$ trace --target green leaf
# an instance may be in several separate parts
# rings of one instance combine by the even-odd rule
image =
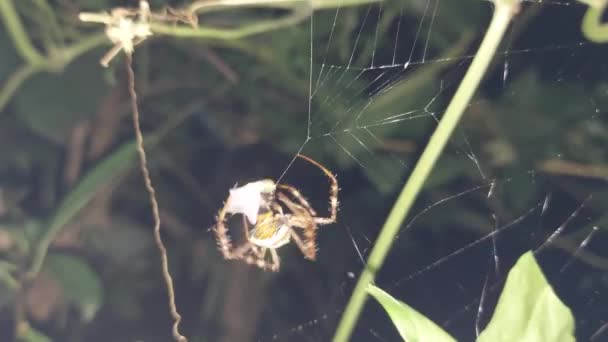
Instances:
[[[421,342],[428,341],[438,342],[449,341],[457,341],[426,317],[404,303],[397,300],[379,288],[370,284],[367,289],[368,293],[374,297],[383,307],[389,315],[393,323],[396,327],[404,341],[412,342],[421,341]]]
[[[514,341],[525,342],[562,342],[575,341],[574,332],[574,319],[569,308],[564,305],[556,295],[536,262],[532,252],[528,252],[521,257],[509,273],[506,283],[491,321],[478,338],[477,342],[510,342]]]
[[[93,116],[100,101],[108,90],[107,84],[103,82],[104,69],[99,67],[95,54],[90,54],[71,63],[61,74],[43,73],[37,74],[25,83],[14,98],[15,110],[20,118],[37,134],[59,144],[64,143],[69,136],[70,131],[78,121]]]
[[[62,254],[53,254],[48,256],[45,265],[45,270],[57,280],[61,285],[66,299],[79,308],[83,319],[88,322],[94,318],[102,303],[103,299],[103,291],[100,278],[97,274],[83,259],[68,255]]]

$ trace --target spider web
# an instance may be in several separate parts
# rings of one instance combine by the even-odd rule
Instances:
[[[422,312],[459,340],[473,340],[488,322],[509,268],[522,253],[533,249],[548,279],[575,316],[577,339],[598,341],[607,338],[608,294],[606,239],[602,202],[605,197],[608,172],[593,163],[602,155],[601,147],[605,140],[608,97],[606,78],[608,69],[601,48],[580,36],[580,21],[586,7],[574,1],[525,1],[497,54],[485,82],[469,105],[465,115],[398,236],[377,280],[377,285]],[[296,153],[308,154],[333,169],[348,170],[367,179],[367,183],[349,183],[350,174],[337,174],[341,182],[341,210],[336,224],[319,232],[319,261],[315,264],[317,285],[312,303],[301,299],[304,289],[296,288],[283,291],[294,299],[272,302],[258,340],[321,341],[330,339],[388,211],[467,69],[492,14],[492,4],[487,1],[412,0],[388,1],[357,7],[344,7],[315,13],[310,23],[310,55],[309,98],[301,144],[279,178],[287,177],[296,164]],[[385,313],[370,299],[353,336],[353,341],[391,341],[400,339]]]

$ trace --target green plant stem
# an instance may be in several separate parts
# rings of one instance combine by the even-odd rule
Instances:
[[[369,284],[373,283],[377,272],[381,267],[403,222],[450,137],[481,81],[504,35],[512,17],[516,14],[519,7],[519,0],[496,0],[494,13],[489,27],[477,53],[445,113],[431,137],[426,147],[391,211],[375,243],[365,267],[361,274],[333,339],[334,342],[348,341],[367,298],[367,289]]]
[[[248,36],[278,29],[284,27],[291,26],[303,21],[309,17],[313,10],[309,2],[300,1],[296,2],[274,1],[259,2],[243,1],[206,1],[192,4],[187,11],[195,15],[223,10],[227,8],[235,8],[239,9],[250,6],[277,9],[287,9],[291,11],[290,14],[278,19],[259,21],[252,23],[243,25],[237,28],[227,28],[223,29],[219,28],[200,26],[197,27],[168,25],[162,22],[152,23],[151,28],[154,33],[158,33],[181,37],[190,37],[229,40],[239,39]]]
[[[385,1],[383,0],[200,0],[192,3],[185,9],[186,13],[196,14],[205,10],[209,11],[220,10],[227,8],[265,7],[268,8],[287,9],[299,7],[307,7],[315,10],[335,8],[341,8]]]
[[[38,72],[47,71],[57,71],[62,69],[73,60],[88,51],[98,46],[109,43],[104,33],[99,33],[87,37],[67,47],[54,51],[51,57],[47,58],[40,63],[23,65],[16,70],[6,81],[0,92],[0,113],[2,111],[19,87],[30,77]]]
[[[62,64],[64,66],[71,62],[74,59],[94,48],[104,45],[109,45],[110,43],[105,34],[101,32],[100,33],[92,34],[68,46],[57,51],[57,52],[51,56],[58,61],[58,64]]]
[[[45,59],[32,44],[19,18],[18,14],[13,5],[12,0],[2,0],[0,3],[0,14],[6,26],[6,28],[12,40],[16,47],[19,54],[30,64],[34,65],[43,63]]]
[[[341,8],[352,6],[356,6],[378,2],[382,2],[385,0],[307,0],[312,2],[312,7],[316,10],[324,9]]]
[[[34,74],[44,69],[39,65],[25,64],[12,73],[10,77],[6,81],[4,86],[0,92],[0,113],[16,91],[24,81]]]
[[[598,0],[593,3],[590,3],[588,8],[583,18],[581,29],[586,38],[596,43],[604,43],[608,42],[608,23],[602,23],[602,15],[608,6],[608,1],[602,1]]]
[[[205,26],[194,27],[182,25],[170,25],[163,22],[153,22],[151,26],[152,32],[186,38],[204,38],[224,40],[233,40],[278,29],[295,25],[309,18],[313,11],[317,10],[348,6],[352,6],[383,1],[381,0],[216,0],[212,1],[206,0],[194,2],[185,9],[185,13],[195,16],[206,14],[213,12],[233,9],[238,10],[249,7],[287,10],[292,11],[287,15],[277,19],[259,21],[233,28],[220,28]]]
[[[57,44],[61,44],[65,41],[65,37],[54,10],[47,0],[33,0],[34,4],[39,9],[36,11],[38,14],[35,19],[41,26],[39,27],[49,32],[49,37],[53,40],[47,43],[48,46],[54,46]]]

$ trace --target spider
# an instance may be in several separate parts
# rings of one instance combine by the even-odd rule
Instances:
[[[228,198],[218,215],[215,231],[220,251],[226,259],[240,259],[248,264],[256,266],[265,270],[278,271],[280,266],[280,259],[276,250],[294,240],[306,259],[315,260],[316,256],[316,246],[315,237],[318,226],[330,224],[336,222],[338,206],[338,185],[336,176],[319,163],[303,155],[298,154],[299,157],[321,169],[330,181],[329,199],[330,205],[329,209],[330,213],[329,217],[322,217],[318,216],[305,197],[295,188],[289,185],[276,183],[270,178],[247,184],[243,187],[232,189]],[[234,248],[227,233],[226,223],[227,215],[241,213],[246,241],[241,246]],[[299,231],[303,233],[303,238],[299,236]],[[268,251],[271,258],[267,260]]]

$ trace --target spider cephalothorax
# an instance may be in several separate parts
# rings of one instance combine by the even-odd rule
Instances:
[[[285,184],[276,184],[273,180],[267,179],[249,183],[241,187],[232,189],[226,203],[219,212],[215,229],[220,250],[226,259],[242,259],[247,263],[277,272],[281,264],[276,250],[293,240],[307,259],[315,260],[316,254],[316,244],[315,239],[318,226],[332,223],[336,221],[338,205],[338,185],[336,177],[327,169],[313,160],[303,155],[298,156],[321,169],[330,180],[330,217],[318,217],[315,211],[297,189]],[[246,241],[241,246],[234,248],[228,235],[225,221],[230,214],[241,214]],[[270,250],[271,260],[267,260],[266,253]]]

